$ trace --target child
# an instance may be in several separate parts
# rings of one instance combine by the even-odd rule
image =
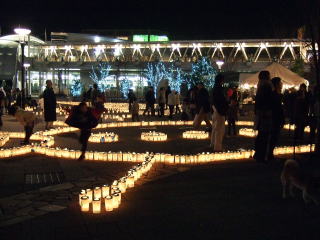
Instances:
[[[133,101],[131,111],[132,117],[132,121],[139,121],[139,103],[138,103],[136,98],[134,98]]]
[[[228,131],[228,135],[231,135],[231,130],[233,130],[233,135],[237,135],[236,126],[235,122],[236,124],[238,113],[238,105],[237,101],[233,98],[231,98],[231,99],[227,113]]]
[[[79,161],[81,161],[85,159],[85,155],[87,148],[88,140],[91,134],[92,128],[94,128],[97,126],[100,119],[101,115],[105,110],[105,109],[102,102],[95,102],[94,104],[94,108],[88,107],[86,103],[87,102],[82,102],[77,106],[72,108],[69,116],[65,122],[70,126],[75,127],[80,129],[80,131],[79,142],[82,144],[81,151],[82,152],[78,160]]]
[[[36,117],[34,113],[32,112],[26,111],[18,107],[13,105],[14,106],[10,106],[8,110],[8,114],[14,116],[24,127],[25,133],[25,137],[23,141],[22,140],[21,145],[26,145],[30,144],[29,140],[33,132],[33,130],[35,123]]]

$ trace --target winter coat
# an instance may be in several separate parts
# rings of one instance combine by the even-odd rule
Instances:
[[[148,91],[145,96],[145,99],[148,104],[154,104],[155,103],[155,99],[154,92],[152,91]]]
[[[178,93],[175,94],[176,105],[180,105],[180,94]]]
[[[176,104],[176,99],[175,94],[176,93],[172,92],[168,95],[168,105],[172,105],[175,106]]]
[[[26,111],[20,108],[18,108],[14,116],[23,126],[32,126],[36,117],[34,113],[29,111]]]
[[[272,100],[271,98],[272,104],[272,125],[274,128],[278,128],[283,126],[285,122],[284,112],[282,104],[282,95],[278,93],[275,91],[273,91],[272,96]]]
[[[52,88],[48,88],[48,86],[44,91],[42,95],[42,97],[44,100],[44,118],[46,122],[56,121],[56,97],[54,92]]]
[[[158,103],[161,104],[165,104],[166,102],[166,100],[165,91],[160,91],[159,94],[158,99]]]
[[[196,112],[199,114],[202,108],[204,113],[209,113],[210,111],[209,93],[208,92],[205,88],[203,88],[199,90],[196,96],[196,100],[195,98],[196,104]]]
[[[216,85],[213,89],[212,98],[212,102],[215,108],[220,115],[225,116],[226,116],[228,109],[228,103],[226,98],[224,95],[223,91],[223,87],[220,85]]]

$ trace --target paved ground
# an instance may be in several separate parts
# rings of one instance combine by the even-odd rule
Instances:
[[[99,215],[82,214],[77,203],[77,193],[82,189],[107,183],[123,175],[134,164],[130,163],[82,162],[44,157],[39,155],[30,155],[22,157],[0,160],[0,239],[105,239],[109,238],[120,239],[264,239],[320,239],[319,223],[320,219],[320,208],[313,205],[305,205],[301,199],[301,194],[297,191],[297,199],[282,200],[279,177],[284,158],[269,165],[261,165],[251,161],[228,162],[191,166],[174,166],[158,164],[148,176],[140,181],[136,187],[125,194],[121,207],[112,213]],[[183,129],[170,127],[158,128],[169,133],[169,141],[164,144],[142,143],[139,139],[141,129],[114,129],[119,135],[122,142],[113,144],[90,144],[89,149],[102,151],[117,150],[142,152],[146,150],[177,153],[186,151],[190,153],[208,149],[202,141],[192,141],[182,140],[179,136]],[[27,181],[29,174],[61,172],[61,184],[48,186],[44,183],[31,184]],[[232,149],[252,147],[253,139],[238,138],[226,138],[226,145]],[[56,136],[57,145],[79,148],[75,133]],[[307,172],[320,176],[318,161],[308,162],[308,155],[300,156]],[[5,117],[5,127],[12,131],[22,130],[15,122]],[[285,132],[280,141],[281,146],[291,144],[290,133]],[[18,145],[18,140],[9,141],[9,146]],[[44,127],[40,124],[38,130]]]
[[[298,191],[296,199],[282,200],[279,178],[282,163],[278,162],[268,166],[257,164],[251,161],[240,162],[220,163],[190,167],[158,166],[153,176],[149,177],[150,181],[142,184],[127,192],[120,208],[112,213],[100,215],[81,214],[75,198],[65,210],[51,213],[0,229],[0,239],[143,239],[273,239],[319,239],[320,208],[312,205],[304,205]]]

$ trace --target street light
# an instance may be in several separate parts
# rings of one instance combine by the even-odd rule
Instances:
[[[219,71],[221,71],[222,66],[224,63],[224,61],[222,60],[217,60],[216,63],[218,67]]]
[[[22,28],[18,27],[20,28],[15,28],[14,31],[18,36],[19,34],[19,41],[21,48],[21,60],[20,64],[21,74],[21,85],[22,97],[21,106],[24,110],[25,104],[25,78],[24,53],[24,48],[27,43],[26,42],[25,37],[29,35],[31,32],[31,30],[26,28]]]
[[[26,96],[27,98],[30,94],[31,95],[30,80],[30,76],[27,75],[29,75],[28,68],[30,67],[30,63],[24,63],[23,65],[25,69],[26,78],[25,76],[25,78],[26,82],[25,80],[26,84]],[[28,83],[29,80],[29,85]]]

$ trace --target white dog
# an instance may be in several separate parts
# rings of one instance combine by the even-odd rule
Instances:
[[[318,200],[315,195],[316,191],[315,186],[314,188],[314,183],[311,178],[303,174],[297,161],[291,159],[287,159],[285,163],[281,174],[281,180],[283,188],[282,198],[283,196],[284,200],[287,196],[288,188],[289,188],[290,195],[293,197],[294,196],[293,191],[293,187],[295,187],[301,190],[302,190],[302,194],[304,202],[307,203],[311,200],[312,201],[316,204],[318,205],[319,204]]]

